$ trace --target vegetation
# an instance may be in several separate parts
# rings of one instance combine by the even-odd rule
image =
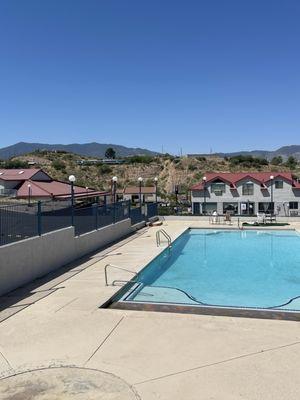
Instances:
[[[134,156],[126,158],[127,163],[132,164],[136,163],[145,164],[151,163],[155,158],[151,156],[142,156],[136,155],[138,156]]]
[[[62,161],[58,160],[54,160],[52,163],[53,168],[57,169],[55,170],[61,170],[59,171],[65,170],[66,166],[65,165]]]
[[[100,173],[103,174],[108,174],[112,172],[113,171],[111,167],[107,165],[103,164],[104,165],[100,165],[99,170]]]
[[[205,174],[213,171],[218,172],[247,172],[259,170],[271,172],[292,170],[295,177],[300,177],[300,165],[293,157],[284,162],[279,159],[270,161],[250,156],[236,156],[227,159],[215,156],[209,156],[201,158],[175,157],[167,155],[159,156],[135,156],[127,158],[124,164],[108,164],[93,161],[89,162],[88,158],[71,153],[47,151],[35,151],[24,156],[16,157],[8,161],[2,161],[1,168],[28,168],[28,162],[34,163],[34,167],[43,169],[55,179],[67,181],[69,175],[75,174],[77,183],[83,186],[100,190],[111,190],[111,177],[118,176],[118,189],[127,186],[138,186],[138,176],[144,177],[143,186],[154,186],[154,177],[158,176],[158,191],[162,194],[163,198],[168,199],[171,203],[175,200],[173,194],[175,185],[179,185],[179,194],[185,197],[191,186],[201,181]]]
[[[238,156],[231,157],[229,160],[231,166],[240,166],[248,168],[256,168],[260,169],[263,166],[265,166],[269,164],[267,160],[263,158],[254,157],[251,155],[236,155]]]
[[[276,156],[272,158],[271,163],[273,165],[281,165],[283,162],[283,158],[280,156]]]
[[[11,159],[13,160],[3,161],[1,163],[1,168],[8,169],[13,169],[28,168],[28,162],[23,161],[16,159]]]
[[[295,169],[297,165],[297,161],[293,156],[289,156],[285,164],[285,166],[293,170]]]
[[[116,158],[116,154],[115,150],[111,147],[107,148],[107,149],[105,153],[105,157],[109,159],[114,159]]]

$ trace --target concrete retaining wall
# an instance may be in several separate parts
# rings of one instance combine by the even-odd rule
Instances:
[[[34,280],[35,279],[55,270],[64,265],[98,249],[112,242],[121,238],[135,230],[131,226],[131,220],[127,219],[122,221],[77,237],[74,236],[74,228],[70,227],[48,233],[39,237],[35,237],[0,247],[0,295],[4,294]]]

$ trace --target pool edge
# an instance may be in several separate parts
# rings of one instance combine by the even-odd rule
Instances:
[[[139,303],[127,302],[112,302],[107,308],[113,309],[137,311],[146,311],[187,314],[191,314],[213,316],[240,317],[247,318],[266,319],[281,320],[300,321],[300,312],[294,311],[273,310],[259,309],[232,308],[224,307],[189,306],[185,305],[167,304]]]

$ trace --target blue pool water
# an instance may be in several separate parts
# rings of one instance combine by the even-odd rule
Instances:
[[[156,303],[171,303],[191,305],[204,305],[226,307],[264,308],[271,309],[300,310],[300,235],[294,231],[242,231],[189,229],[174,242],[171,250],[166,250],[146,267],[135,279],[138,283],[123,297],[121,301]]]

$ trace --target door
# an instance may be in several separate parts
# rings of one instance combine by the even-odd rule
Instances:
[[[253,202],[243,202],[240,204],[241,214],[242,215],[254,215],[255,211],[255,206],[254,208],[255,203]]]
[[[200,213],[200,203],[198,202],[193,202],[193,214],[199,215]]]

